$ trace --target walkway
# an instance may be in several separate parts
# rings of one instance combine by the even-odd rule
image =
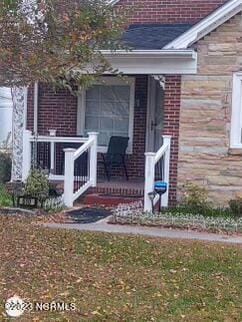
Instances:
[[[182,230],[175,230],[162,228],[146,227],[139,226],[121,225],[113,225],[107,223],[107,218],[103,219],[98,222],[90,224],[55,224],[57,223],[44,224],[45,227],[60,229],[69,229],[83,231],[99,232],[103,232],[117,234],[140,235],[151,237],[156,237],[172,239],[187,240],[195,240],[211,242],[217,242],[235,244],[242,244],[242,236],[232,236],[220,234]]]

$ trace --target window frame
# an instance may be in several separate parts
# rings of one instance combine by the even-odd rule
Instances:
[[[134,115],[135,93],[135,77],[130,77],[123,79],[112,76],[108,77],[100,77],[100,81],[96,81],[93,85],[102,85],[108,86],[119,85],[121,86],[126,85],[130,85],[130,91],[129,114],[129,129],[128,133],[129,139],[129,144],[127,150],[128,155],[133,153],[133,142],[134,120]],[[84,135],[85,129],[85,125],[86,103],[86,89],[81,89],[78,96],[77,127],[77,135]],[[98,152],[103,153],[107,152],[108,147],[102,146],[98,146]]]
[[[231,125],[230,146],[230,148],[235,149],[242,149],[242,72],[238,72],[233,74],[233,79],[232,100],[232,106]]]

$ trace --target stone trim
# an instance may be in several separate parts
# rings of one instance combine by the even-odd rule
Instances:
[[[230,148],[228,152],[229,155],[232,155],[237,156],[235,155],[239,156],[242,156],[242,148]]]

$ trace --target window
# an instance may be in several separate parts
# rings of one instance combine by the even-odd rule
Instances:
[[[134,79],[127,78],[127,80],[123,80],[116,77],[106,77],[101,80],[100,83],[95,84],[90,88],[85,91],[83,91],[79,98],[78,125],[78,133],[86,136],[88,132],[97,131],[99,134],[98,138],[99,152],[106,152],[110,137],[113,136],[122,136],[130,138],[128,152],[132,151],[133,124],[134,98]]]
[[[242,148],[242,73],[235,73],[233,79],[233,88],[232,105],[232,109],[231,128],[231,148]]]

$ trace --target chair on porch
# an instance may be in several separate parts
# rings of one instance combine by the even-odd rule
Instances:
[[[123,166],[123,167],[127,181],[129,180],[126,164],[126,152],[128,145],[129,139],[128,137],[112,136],[110,139],[107,152],[106,154],[102,154],[102,161],[99,161],[99,163],[103,164],[104,168],[108,181],[110,181],[111,175],[111,171],[114,166]]]

